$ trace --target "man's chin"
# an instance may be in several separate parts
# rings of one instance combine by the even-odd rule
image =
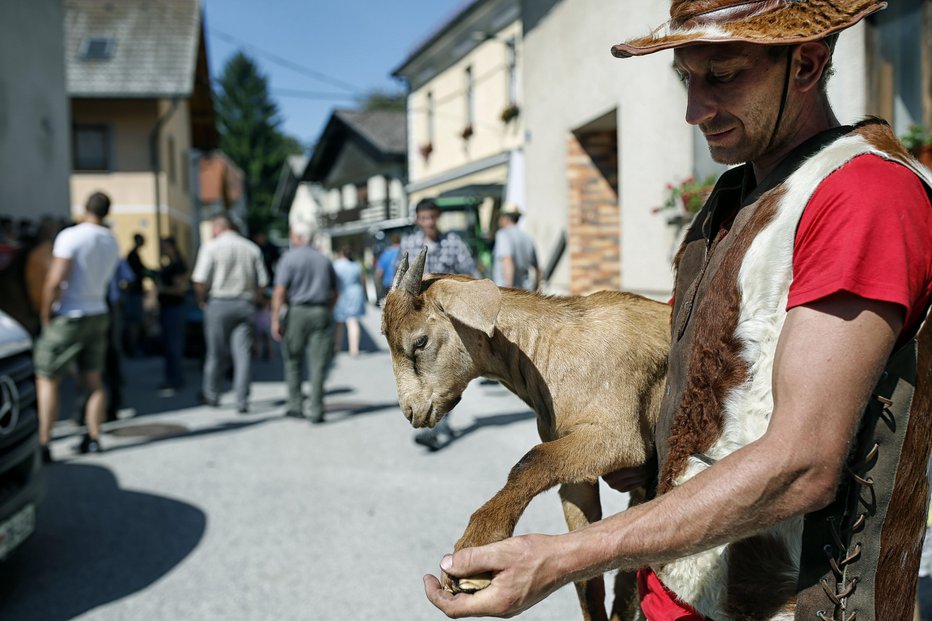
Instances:
[[[726,149],[709,146],[709,152],[712,160],[719,164],[730,165],[742,164],[751,160],[743,154],[736,152],[732,149]]]

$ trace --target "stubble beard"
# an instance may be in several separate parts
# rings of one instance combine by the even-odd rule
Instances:
[[[719,147],[708,144],[710,155],[714,161],[721,164],[732,165],[755,161],[776,149],[786,138],[785,131],[777,131],[777,136],[773,136],[774,128],[777,121],[777,110],[771,105],[760,100],[755,104],[749,105],[747,113],[742,120],[732,117],[726,118],[724,123],[717,119],[713,129],[718,125],[725,127],[734,126],[738,128],[742,134],[739,138],[736,145],[731,147]],[[786,127],[785,118],[780,119],[781,129]],[[708,128],[702,127],[703,131],[708,132]]]

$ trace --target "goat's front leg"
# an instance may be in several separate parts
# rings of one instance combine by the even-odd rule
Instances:
[[[559,492],[567,525],[570,531],[577,530],[601,519],[602,515],[598,481],[590,482],[561,485]],[[576,582],[575,586],[585,621],[605,621],[607,618],[605,610],[605,592],[604,579],[602,575],[588,580]]]
[[[463,535],[456,544],[455,549],[479,546],[502,540],[511,536],[521,515],[533,498],[542,492],[559,484],[595,481],[602,474],[627,464],[616,464],[607,445],[612,445],[611,441],[606,442],[608,431],[592,426],[587,426],[559,439],[537,445],[526,454],[510,471],[506,484],[496,495],[473,514]],[[463,590],[447,576],[442,576],[443,585],[451,591]],[[472,591],[486,582],[468,583]]]

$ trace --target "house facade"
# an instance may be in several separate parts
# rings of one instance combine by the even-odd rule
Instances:
[[[406,188],[411,206],[425,198],[433,198],[443,210],[440,229],[458,231],[471,246],[481,269],[487,272],[490,266],[490,241],[493,237],[497,211],[509,200],[528,213],[534,206],[525,204],[523,171],[524,115],[521,77],[525,53],[522,40],[521,2],[517,0],[479,0],[470,4],[426,39],[391,75],[406,82],[408,88],[407,109],[409,183]]]
[[[0,215],[18,220],[26,219],[36,221],[45,216],[66,220],[70,215],[70,204],[68,178],[70,168],[68,99],[66,94],[62,0],[37,0],[30,2],[0,2],[0,22],[2,29],[0,40],[0,167],[3,172],[3,181],[0,185]]]
[[[327,250],[347,244],[360,254],[379,242],[386,231],[411,224],[404,186],[407,179],[405,116],[403,111],[387,110],[336,110],[332,114],[314,148],[298,184],[294,184],[294,194],[301,197],[303,206],[310,198],[312,211],[317,211],[318,241]]]
[[[142,259],[151,266],[159,263],[157,238],[174,235],[185,257],[193,257],[198,237],[198,154],[212,151],[218,145],[201,11],[199,0],[166,0],[159,2],[128,0],[117,3],[98,0],[65,0],[65,51],[72,123],[72,164],[71,185],[72,212],[80,214],[87,196],[98,190],[106,192],[113,202],[110,219],[123,252],[129,249],[135,232],[147,238]]]

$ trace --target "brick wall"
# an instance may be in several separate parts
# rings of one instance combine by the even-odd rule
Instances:
[[[617,153],[617,139],[615,129],[570,135],[568,141],[569,212],[568,241],[571,292],[575,294],[588,293],[599,289],[620,289],[620,210],[618,202]]]

